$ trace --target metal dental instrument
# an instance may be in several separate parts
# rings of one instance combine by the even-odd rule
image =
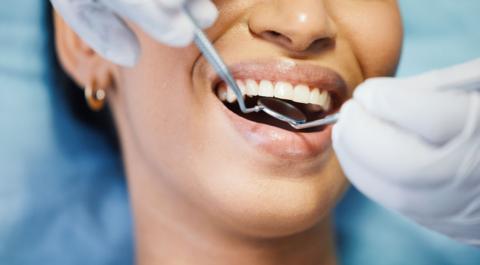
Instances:
[[[338,113],[330,115],[320,119],[309,122],[308,123],[305,114],[292,104],[275,98],[263,98],[259,99],[255,107],[249,108],[246,105],[241,90],[225,64],[211,43],[190,13],[186,7],[185,9],[186,13],[195,27],[195,37],[194,41],[195,43],[206,59],[213,67],[223,81],[232,89],[236,96],[241,111],[246,114],[263,111],[265,113],[274,118],[287,123],[292,127],[299,130],[327,125],[335,123],[338,121],[339,114]]]

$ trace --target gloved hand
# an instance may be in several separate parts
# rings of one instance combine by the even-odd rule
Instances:
[[[431,229],[466,243],[480,246],[480,59],[466,64],[432,72],[419,76],[402,79],[388,78],[379,78],[368,80],[357,88],[352,99],[343,106],[340,115],[340,120],[333,128],[333,143],[334,149],[345,173],[355,187],[371,199]]]
[[[161,43],[173,46],[185,46],[191,43],[194,37],[193,26],[183,10],[185,6],[203,29],[214,24],[219,12],[210,0],[50,0],[53,5],[71,27],[99,54],[115,63],[126,66],[134,66],[140,53],[139,44],[137,38],[125,23],[124,19],[128,19],[137,24],[146,32]]]

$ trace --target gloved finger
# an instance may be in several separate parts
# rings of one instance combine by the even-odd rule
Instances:
[[[74,1],[52,0],[52,4],[65,20],[82,38],[91,48],[100,55],[113,62],[125,66],[132,66],[136,63],[139,53],[139,45],[136,37],[121,19],[104,6],[94,1],[87,2],[83,1]]]
[[[347,148],[342,144],[342,140],[337,138],[339,134],[334,134],[333,143],[335,151],[344,172],[352,184],[360,191],[369,198],[383,206],[415,220],[420,223],[425,224],[430,220],[434,220],[454,216],[463,206],[468,204],[472,198],[476,198],[471,194],[453,199],[449,196],[445,196],[446,191],[444,187],[433,184],[423,187],[419,186],[411,187],[407,187],[389,179],[375,171],[375,169],[368,168]],[[451,183],[445,183],[448,190]],[[442,207],[431,207],[434,205],[442,205]],[[422,180],[418,179],[419,183]]]
[[[411,201],[406,201],[412,198],[407,189],[406,189],[391,183],[382,178],[377,177],[378,173],[373,170],[368,168],[357,160],[356,156],[351,154],[349,149],[343,144],[343,139],[339,138],[339,134],[335,133],[333,136],[333,143],[336,155],[345,174],[353,186],[354,186],[363,194],[369,198],[385,207],[403,214],[409,211],[409,207],[417,204],[411,204]]]
[[[188,0],[153,0],[155,1],[159,4],[161,5],[165,8],[177,10],[183,7]],[[138,0],[141,1],[145,1],[143,0]]]
[[[158,3],[172,11],[176,10],[177,11],[183,9],[184,7],[187,8],[192,15],[198,25],[202,28],[207,28],[213,25],[218,16],[218,11],[214,3],[210,0],[155,0],[159,2]]]
[[[159,42],[174,46],[185,46],[191,43],[193,39],[193,31],[194,27],[188,18],[181,9],[175,9],[167,8],[157,1],[150,0],[148,1],[140,1],[118,0],[117,1],[101,0],[101,3],[108,7],[120,16],[130,20],[138,25],[147,33]]]
[[[218,10],[214,4],[209,0],[190,0],[187,5],[188,10],[201,28],[207,28],[213,25],[218,17]]]
[[[193,42],[194,38],[194,26],[191,20],[186,14],[182,12],[175,15],[171,17],[171,22],[174,27],[167,28],[162,34],[158,35],[152,35],[157,41],[165,43],[169,45],[179,47],[183,47],[187,46]],[[150,31],[151,34],[155,34],[154,32]]]
[[[439,91],[432,89],[422,89],[422,85],[428,86],[428,84],[422,84],[412,79],[376,78],[368,80],[357,88],[353,95],[354,100],[363,106],[368,112],[377,117],[422,137],[427,141],[433,144],[442,145],[461,133],[465,126],[467,116],[470,106],[470,94],[456,91]]]
[[[440,151],[417,136],[394,125],[377,118],[369,113],[357,102],[350,100],[342,107],[339,121],[333,128],[334,146],[335,150],[348,150],[353,160],[363,167],[372,171],[377,175],[386,177],[386,181],[397,183],[396,185],[413,186],[417,187],[437,185],[441,186],[450,181],[452,176],[456,167],[444,168],[440,165],[434,165],[449,154]],[[451,157],[448,161],[459,164],[462,157]],[[418,176],[418,172],[425,172],[421,179],[410,176]]]
[[[185,12],[184,7],[188,9],[196,20],[200,27],[207,27],[213,24],[219,14],[213,2],[206,0],[194,0],[188,1],[182,0],[178,1],[172,0],[155,0],[143,1],[119,0],[115,1],[101,0],[102,4],[106,5],[119,15],[132,21],[137,24],[147,33],[159,42],[174,46],[180,47],[189,45],[193,41],[194,35],[194,26],[192,22]]]
[[[350,150],[343,145],[338,133],[334,133],[333,136],[333,144],[335,151],[337,157],[345,174],[353,186],[354,186],[363,194],[372,200],[388,208],[399,210],[405,209],[406,203],[398,200],[404,197],[402,192],[395,190],[391,185],[387,185],[384,180],[378,178],[367,168],[363,165],[358,163],[354,156],[350,155]]]
[[[334,137],[333,142],[337,156],[344,170],[344,172],[355,187],[369,198],[387,208],[395,211],[427,227],[451,236],[461,237],[462,239],[475,238],[480,237],[469,237],[478,225],[480,221],[477,214],[471,214],[470,211],[464,211],[459,213],[459,209],[478,209],[479,198],[477,192],[463,192],[461,196],[452,197],[445,194],[458,194],[455,185],[450,184],[445,187],[437,186],[423,187],[405,187],[380,176],[373,170],[366,168],[354,157],[350,154],[348,149],[338,146],[339,141]],[[470,205],[474,207],[465,207],[465,205]],[[453,227],[454,231],[449,233]],[[442,207],[435,207],[440,204]],[[455,215],[457,218],[450,218]]]
[[[480,58],[472,61],[459,65],[449,68],[448,72],[443,73],[453,77],[451,81],[444,81],[447,83],[442,85],[445,87],[459,88],[465,90],[474,91],[472,90],[480,91]]]
[[[465,63],[442,69],[439,69],[428,72],[421,75],[408,78],[422,83],[427,84],[436,88],[457,90],[480,90],[480,71],[477,69],[480,69],[480,59],[476,59]]]

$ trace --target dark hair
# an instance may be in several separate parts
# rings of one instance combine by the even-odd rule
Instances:
[[[46,7],[46,24],[49,43],[48,44],[50,51],[50,64],[53,70],[53,75],[52,79],[56,88],[60,98],[64,98],[66,100],[68,108],[71,112],[73,117],[82,123],[102,134],[112,145],[116,149],[118,149],[118,141],[116,132],[112,117],[109,109],[105,108],[99,112],[94,112],[90,110],[85,100],[83,91],[69,76],[63,69],[60,64],[55,49],[55,42],[52,6],[48,4]]]

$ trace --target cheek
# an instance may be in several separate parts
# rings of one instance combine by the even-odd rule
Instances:
[[[340,32],[348,41],[359,63],[365,78],[377,76],[388,76],[394,74],[399,61],[401,51],[403,35],[402,23],[400,13],[396,1],[386,0],[339,0],[335,6],[333,11]]]
[[[133,148],[158,169],[178,168],[174,163],[180,161],[189,155],[187,146],[191,146],[195,138],[193,134],[194,118],[192,110],[197,103],[192,87],[190,74],[192,62],[195,58],[194,49],[190,48],[180,49],[170,48],[157,43],[144,34],[138,33],[142,48],[142,55],[137,65],[131,69],[123,69],[119,78],[119,85],[120,117],[125,120],[126,126],[120,131],[127,132],[125,138],[133,138]],[[165,175],[172,175],[171,172],[165,172]]]

